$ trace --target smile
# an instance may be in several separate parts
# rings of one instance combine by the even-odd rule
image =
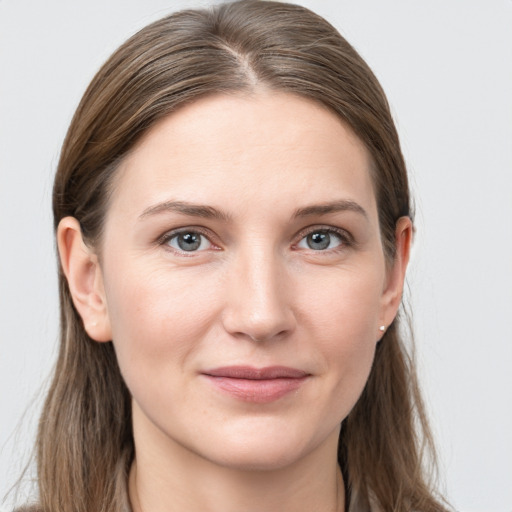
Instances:
[[[215,388],[236,398],[247,402],[260,403],[267,403],[275,401],[296,390],[305,382],[309,374],[301,370],[280,366],[274,366],[259,369],[247,366],[231,366],[208,370],[202,373]]]

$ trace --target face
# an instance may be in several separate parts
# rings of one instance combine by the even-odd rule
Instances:
[[[370,175],[370,159],[362,143],[337,117],[315,103],[292,95],[263,93],[249,97],[213,96],[184,107],[153,128],[121,165],[107,216],[100,260],[107,320],[124,379],[132,395],[136,441],[170,453],[178,446],[192,456],[223,466],[264,469],[284,466],[328,446],[335,451],[340,425],[358,399],[369,374],[381,325],[390,323],[395,312],[390,304],[390,280],[381,244],[376,203]]]

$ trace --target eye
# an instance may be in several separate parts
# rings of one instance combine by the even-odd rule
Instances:
[[[323,251],[331,249],[335,249],[346,243],[346,238],[341,234],[333,230],[325,229],[319,229],[312,231],[302,238],[297,245],[298,248],[305,249],[310,249],[316,251]]]
[[[169,235],[164,242],[172,248],[180,252],[194,252],[203,251],[211,248],[212,244],[206,236],[197,231],[187,230]]]

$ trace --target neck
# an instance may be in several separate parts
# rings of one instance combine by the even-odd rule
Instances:
[[[203,476],[197,474],[193,484],[189,479],[188,488],[178,484],[175,479],[160,478],[155,480],[151,477],[152,473],[139,468],[135,460],[131,468],[129,482],[129,494],[133,512],[189,512],[193,510],[201,510],[207,512],[260,512],[264,510],[268,512],[313,512],[341,512],[345,511],[344,488],[339,470],[335,472],[335,476],[329,486],[323,484],[316,473],[306,480],[302,474],[295,482],[274,473],[266,475],[238,475],[230,478],[217,474],[214,482],[205,480]],[[330,488],[322,492],[325,487]]]
[[[255,470],[234,468],[207,460],[176,443],[153,443],[154,439],[138,439],[135,431],[136,458],[131,469],[129,479],[129,494],[133,512],[189,512],[194,509],[209,512],[262,512],[343,512],[345,508],[345,489],[336,458],[337,436],[335,431],[329,442],[300,459],[283,467],[267,470]]]

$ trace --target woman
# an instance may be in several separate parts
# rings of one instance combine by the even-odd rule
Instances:
[[[325,20],[295,5],[250,0],[222,5],[211,10],[180,12],[150,25],[128,40],[99,71],[82,99],[64,142],[54,187],[54,217],[60,256],[61,344],[56,371],[41,417],[37,446],[40,511],[272,510],[445,511],[429,484],[423,465],[423,451],[432,444],[413,369],[401,342],[398,313],[413,230],[406,171],[386,99],[375,77],[355,51]]]

